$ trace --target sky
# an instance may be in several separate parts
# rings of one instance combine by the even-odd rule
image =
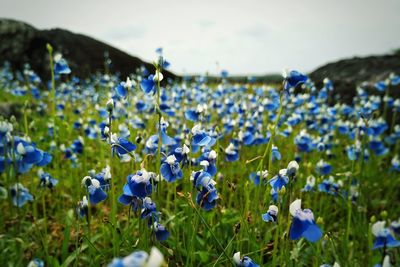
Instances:
[[[250,75],[255,74],[278,73],[285,68],[309,72],[326,63],[349,57],[390,53],[393,49],[400,48],[400,0],[202,0],[63,0],[0,0],[0,17],[21,20],[41,29],[62,28],[78,33],[85,34],[112,45],[146,61],[153,61],[156,57],[155,48],[163,47],[165,57],[171,64],[170,69],[178,74],[203,74],[207,72],[214,74],[225,68],[230,74]]]

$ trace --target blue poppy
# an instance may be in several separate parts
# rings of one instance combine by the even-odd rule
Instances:
[[[307,209],[301,209],[301,200],[297,198],[290,206],[290,212],[293,217],[292,222],[290,229],[289,236],[291,240],[296,240],[302,237],[311,242],[317,242],[322,236],[322,232],[315,222],[313,214],[311,210]]]
[[[374,87],[380,92],[384,92],[386,90],[387,86],[387,85],[385,81],[380,81],[376,83],[375,82]]]
[[[318,190],[321,192],[322,192],[333,195],[338,195],[339,191],[339,184],[338,184],[334,182],[332,176],[331,179],[328,180],[328,179],[323,180],[318,186]]]
[[[211,146],[215,144],[216,140],[216,139],[207,134],[206,131],[201,128],[200,124],[198,124],[194,126],[191,131],[192,133],[192,146]]]
[[[59,180],[54,179],[49,173],[43,172],[41,169],[38,174],[39,174],[40,180],[40,186],[50,188],[48,189],[52,189],[57,185],[58,181]]]
[[[33,196],[29,193],[28,189],[23,186],[22,184],[18,183],[19,184],[14,184],[10,189],[10,193],[12,200],[14,206],[21,207],[25,205],[28,201],[33,201]]]
[[[123,195],[129,196],[132,197],[145,198],[146,196],[150,196],[152,192],[152,173],[150,173],[145,170],[142,170],[135,173],[136,174],[131,174],[127,176],[127,184],[124,185],[123,190]]]
[[[373,224],[372,227],[372,232],[376,238],[373,245],[373,249],[376,249],[390,247],[400,247],[400,241],[396,240],[392,233],[389,229],[385,227],[385,222],[383,221],[379,221]]]
[[[71,69],[70,69],[66,60],[62,58],[61,58],[55,62],[54,69],[54,73],[57,74],[69,74],[71,73]]]
[[[256,185],[260,185],[262,179],[265,179],[268,175],[268,171],[267,170],[260,172],[259,170],[256,174],[255,172],[250,173],[249,179]]]
[[[162,225],[156,222],[154,224],[154,230],[156,238],[158,241],[162,242],[166,240],[167,240],[170,235],[170,234],[166,228]]]
[[[155,247],[152,247],[150,254],[150,255],[144,251],[138,251],[134,252],[127,256],[123,258],[114,258],[112,262],[111,263],[106,266],[108,267],[139,267],[143,266],[154,267],[159,267],[163,266],[164,262],[164,258],[160,251]]]
[[[117,85],[114,90],[115,90],[116,93],[119,97],[126,98],[127,94],[127,91],[125,86],[121,83]]]
[[[125,138],[121,137],[119,137],[115,134],[112,134],[111,139],[111,144],[113,148],[113,152],[120,156],[131,153],[133,151],[136,149],[136,145],[129,141]]]
[[[27,267],[43,267],[45,266],[44,263],[41,259],[36,258],[32,260],[28,263]]]
[[[238,148],[232,143],[230,143],[226,149],[225,147],[225,157],[226,161],[231,162],[240,160],[239,159],[239,155]]]
[[[274,145],[272,145],[271,154],[272,152],[272,158],[274,161],[277,160],[279,161],[281,159],[281,155],[278,149],[279,148]]]
[[[269,180],[269,183],[275,191],[281,190],[282,188],[283,187],[287,185],[289,181],[289,177],[287,175],[287,170],[285,169],[281,169],[279,172],[279,173]]]
[[[168,182],[173,182],[183,177],[183,173],[180,167],[179,163],[174,155],[169,155],[161,165],[160,170],[162,177]]]
[[[86,187],[88,192],[89,198],[91,204],[95,205],[103,201],[107,198],[107,196],[106,192],[102,189],[100,181],[96,179],[89,176],[87,176],[82,179],[82,184]]]
[[[141,89],[147,94],[153,93],[154,95],[156,86],[154,79],[154,75],[150,75],[147,79],[145,77],[140,83]]]
[[[217,154],[215,150],[210,150],[212,151],[207,150],[202,153],[198,160],[200,165],[204,167],[204,171],[208,172],[211,176],[214,176],[217,172],[216,162]]]
[[[247,256],[245,256],[241,258],[240,253],[241,252],[236,252],[233,257],[233,260],[236,266],[241,267],[259,267],[259,265],[253,262],[251,258]]]
[[[277,222],[278,208],[278,207],[274,205],[270,205],[267,212],[264,214],[262,214],[262,217],[263,221],[268,222]]]
[[[156,204],[148,197],[147,197],[143,199],[143,206],[141,212],[141,219],[147,219],[148,223],[148,226],[151,226],[153,223],[158,221],[158,215],[159,213],[156,208]]]
[[[325,162],[322,160],[321,160],[317,163],[316,167],[316,171],[317,170],[319,174],[323,175],[327,175],[331,173],[332,169],[332,166],[326,162]]]
[[[292,88],[304,83],[308,80],[308,77],[305,75],[295,70],[293,70],[288,73],[285,73],[284,76],[284,90],[287,91],[288,91],[288,89]]]
[[[191,180],[192,180],[195,187],[200,190],[197,194],[196,199],[197,204],[201,206],[205,211],[208,211],[215,207],[217,203],[217,199],[219,198],[217,191],[215,187],[216,182],[212,179],[210,174],[207,172],[203,171],[200,171],[192,173]]]

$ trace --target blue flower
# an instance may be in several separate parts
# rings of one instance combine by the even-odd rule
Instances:
[[[316,225],[312,211],[308,209],[301,209],[301,200],[297,198],[290,206],[290,212],[293,217],[289,235],[291,240],[296,240],[302,237],[311,242],[317,242],[322,236],[322,232],[318,226]]]
[[[161,242],[167,240],[170,235],[170,233],[166,230],[165,226],[162,225],[157,222],[155,222],[153,227],[155,234],[157,240]]]
[[[153,93],[154,95],[155,91],[155,87],[156,88],[154,79],[154,75],[150,75],[147,79],[145,77],[140,83],[141,89],[147,94]]]
[[[34,259],[29,262],[27,267],[43,267],[45,266],[43,261],[37,258]]]
[[[123,190],[123,194],[120,198],[122,204],[127,204],[126,199],[127,201],[128,197],[132,198],[134,197],[141,198],[145,198],[146,196],[150,196],[152,192],[152,181],[154,181],[154,174],[147,171],[143,169],[143,170],[139,171],[134,174],[131,174],[127,176],[127,184],[124,185]],[[133,200],[131,198],[131,200],[129,203]]]
[[[48,189],[52,189],[57,185],[58,181],[59,180],[54,179],[49,173],[45,172],[42,171],[44,170],[39,170],[38,175],[39,173],[40,181],[40,186],[50,188]]]
[[[295,87],[306,82],[308,79],[309,78],[305,75],[295,70],[293,70],[288,73],[285,72],[283,75],[284,79],[284,90],[287,91],[291,88]]]
[[[188,160],[188,155],[190,151],[190,150],[185,144],[181,147],[179,147],[175,148],[173,152],[168,155],[174,155],[177,161],[181,163],[181,161],[184,166]]]
[[[398,221],[394,221],[390,224],[390,228],[398,235],[400,235],[400,218]]]
[[[268,175],[268,171],[267,170],[260,172],[259,170],[256,174],[255,172],[250,173],[249,179],[256,185],[260,185],[262,179],[264,180]]]
[[[88,201],[86,195],[85,197],[84,195],[82,200],[78,202],[78,207],[77,205],[76,211],[79,217],[81,218],[86,217],[87,220],[88,218]]]
[[[18,183],[19,184],[14,184],[10,189],[10,193],[12,200],[14,206],[21,207],[25,205],[28,201],[33,201],[33,196],[29,193],[28,189],[23,186],[22,184]]]
[[[310,192],[314,191],[315,181],[315,177],[311,175],[312,176],[307,177],[307,181],[305,186],[304,187],[301,191],[304,192]]]
[[[116,93],[119,97],[126,98],[127,92],[126,88],[125,87],[122,83],[121,83],[117,85],[114,90],[115,90]]]
[[[385,222],[383,221],[378,221],[372,225],[372,232],[376,238],[373,245],[373,249],[376,249],[390,247],[400,247],[400,241],[396,240],[389,229],[385,227]]]
[[[247,256],[245,256],[242,258],[241,259],[240,252],[236,252],[233,257],[233,260],[236,265],[236,266],[241,267],[259,267],[259,265],[253,262],[251,258]]]
[[[225,159],[229,162],[231,162],[239,160],[239,156],[238,149],[233,143],[230,143],[226,149],[225,147]]]
[[[281,169],[278,174],[273,177],[273,178],[269,180],[269,183],[275,191],[281,190],[282,188],[283,187],[287,185],[289,181],[289,177],[287,175],[287,169]]]
[[[272,152],[272,158],[274,161],[277,160],[279,161],[281,159],[281,155],[278,149],[279,148],[274,145],[272,145],[271,154]]]
[[[82,179],[82,185],[86,187],[89,195],[89,199],[91,204],[95,205],[103,201],[107,198],[107,196],[106,192],[102,189],[100,181],[96,179],[89,176],[87,176]]]
[[[200,124],[196,124],[191,130],[193,135],[192,138],[192,145],[195,146],[212,146],[214,145],[216,141],[215,138],[214,138],[209,135],[202,129],[201,128]]]
[[[109,267],[141,267],[145,266],[152,267],[159,267],[163,266],[164,262],[164,258],[162,254],[156,247],[152,247],[150,254],[149,256],[148,253],[144,251],[138,251],[134,252],[127,256],[123,258],[114,258],[112,262],[106,266]]]
[[[183,177],[183,173],[180,167],[179,163],[174,155],[169,155],[161,165],[160,170],[162,177],[168,182],[173,182]]]
[[[210,174],[204,171],[200,171],[196,172],[193,172],[191,178],[195,187],[199,190],[200,190],[196,196],[196,200],[197,204],[201,206],[205,211],[208,211],[215,207],[217,203],[217,199],[219,198],[217,191],[215,187],[216,182],[212,179]]]
[[[322,192],[333,195],[338,195],[340,187],[339,184],[334,182],[333,178],[332,176],[329,180],[327,179],[323,180],[318,186],[319,191]]]
[[[385,81],[380,81],[376,83],[375,82],[374,87],[380,92],[384,92],[386,90],[387,86],[387,85]]]
[[[153,223],[158,221],[158,217],[159,213],[156,208],[156,204],[148,197],[147,197],[143,199],[143,207],[141,211],[141,219],[147,219],[148,221],[148,226],[151,226]]]
[[[317,163],[316,168],[319,174],[323,175],[327,175],[331,173],[332,169],[332,166],[326,162],[325,162],[322,160],[321,160]]]
[[[277,222],[278,208],[278,207],[274,205],[270,205],[267,212],[264,214],[262,214],[262,217],[263,221],[268,222]]]
[[[71,70],[68,65],[66,60],[63,58],[62,58],[61,54],[58,54],[54,56],[55,65],[54,66],[54,73],[57,74],[70,74],[71,72]]]
[[[212,176],[214,176],[217,172],[216,162],[217,154],[215,150],[211,150],[211,151],[206,150],[199,158],[198,160],[200,165],[204,167],[204,170],[210,174]]]
[[[130,153],[136,149],[136,145],[129,141],[125,138],[121,137],[118,137],[116,134],[112,134],[111,137],[111,144],[113,148],[113,152],[116,153],[117,153],[118,156],[122,156]]]

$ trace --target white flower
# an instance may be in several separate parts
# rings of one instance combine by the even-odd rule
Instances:
[[[176,161],[177,160],[175,156],[176,155],[171,155],[167,157],[166,161],[169,165],[173,165]]]
[[[196,124],[192,129],[191,131],[193,135],[200,133],[202,130],[201,131],[201,126],[200,124]]]
[[[209,166],[209,162],[206,160],[204,160],[199,163],[201,166],[208,167]]]
[[[57,62],[61,60],[62,58],[62,54],[60,53],[56,53],[54,56],[54,61]]]
[[[307,184],[313,187],[314,187],[315,183],[316,180],[314,176],[310,175],[311,176],[307,177]]]
[[[287,174],[287,169],[282,169],[279,171],[279,175],[282,176],[286,176]]]
[[[288,175],[293,175],[297,173],[295,172],[297,172],[299,168],[299,163],[298,165],[297,161],[290,161],[287,167],[288,173]]]
[[[384,221],[379,221],[375,222],[372,226],[372,232],[375,236],[379,236],[385,228],[385,226],[386,222]]]
[[[17,151],[20,155],[24,155],[26,152],[26,150],[21,141],[17,146]]]
[[[268,209],[268,211],[272,211],[276,214],[274,215],[278,214],[278,207],[275,205],[270,205]]]
[[[189,154],[190,152],[190,148],[189,150],[188,145],[187,147],[185,143],[182,148],[182,154]]]
[[[240,265],[241,263],[240,252],[236,252],[233,257],[233,262],[234,260],[235,264]]]
[[[296,216],[297,211],[300,210],[301,210],[301,199],[297,199],[291,203],[289,209],[290,213],[292,216]]]
[[[136,82],[135,81],[131,81],[129,77],[128,76],[124,85],[125,88],[132,88],[135,84],[136,86]]]
[[[164,258],[162,254],[156,247],[152,247],[150,253],[150,255],[147,262],[146,267],[157,267],[162,266],[163,262],[164,262]]]
[[[228,154],[233,154],[237,153],[235,151],[235,147],[233,143],[230,143],[226,149],[225,148],[225,153]]]
[[[163,79],[163,74],[158,70],[157,69],[153,78],[154,81],[162,81]]]
[[[92,185],[94,188],[100,188],[100,182],[96,179],[91,179]]]
[[[209,154],[208,158],[211,159],[216,159],[217,158],[217,154],[215,150],[211,150],[209,153]]]
[[[0,124],[0,132],[4,133],[11,132],[13,130],[13,126],[12,124],[5,121],[1,121]]]

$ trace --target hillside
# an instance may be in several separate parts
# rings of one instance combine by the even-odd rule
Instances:
[[[153,71],[154,67],[138,58],[130,55],[105,43],[84,35],[75,33],[62,29],[39,30],[28,24],[14,20],[4,19],[0,19],[0,65],[6,61],[10,62],[13,68],[18,69],[22,69],[25,63],[29,63],[34,71],[36,71],[43,79],[49,79],[48,55],[45,44],[49,43],[53,46],[55,51],[61,52],[68,61],[70,67],[75,75],[79,77],[85,77],[98,71],[104,72],[105,64],[104,54],[107,53],[112,62],[109,70],[114,73],[120,73],[122,77],[126,76],[142,66],[145,66],[149,71]],[[167,78],[175,78],[176,76],[170,72],[165,71],[163,75]]]

